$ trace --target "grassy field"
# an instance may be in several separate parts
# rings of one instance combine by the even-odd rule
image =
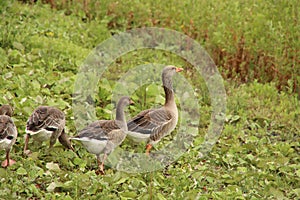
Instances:
[[[297,0],[285,1],[181,1],[177,0],[170,2],[158,0],[152,1],[82,1],[76,0],[68,1],[58,0],[53,5],[37,2],[33,4],[16,1],[0,1],[0,21],[0,104],[11,104],[14,108],[13,119],[18,129],[19,136],[10,156],[18,162],[7,169],[0,168],[0,199],[182,199],[300,199],[300,102],[300,57],[299,6]],[[97,84],[97,94],[91,98],[95,101],[97,118],[111,119],[114,106],[111,102],[115,81],[128,70],[136,66],[150,63],[173,64],[177,66],[185,66],[184,77],[193,82],[200,107],[199,134],[193,137],[192,144],[180,158],[163,169],[148,173],[126,173],[107,167],[105,176],[95,175],[96,159],[78,143],[73,144],[79,156],[73,152],[65,150],[58,142],[50,152],[47,143],[29,147],[35,152],[29,157],[24,157],[22,153],[26,121],[36,106],[43,104],[56,106],[65,112],[67,121],[67,133],[74,136],[77,132],[72,107],[74,84],[81,65],[92,49],[105,40],[118,33],[135,28],[152,26],[173,29],[185,34],[198,41],[212,57],[223,77],[227,96],[226,122],[221,136],[209,154],[202,159],[197,156],[210,122],[211,104],[208,90],[202,79],[195,79],[191,65],[177,56],[167,52],[148,49],[131,52],[114,61]],[[163,90],[153,85],[148,85],[138,90],[132,97],[136,103],[128,111],[133,115],[141,110],[161,103],[163,99]],[[134,145],[127,139],[121,147],[139,152],[144,152],[144,145]],[[163,140],[156,148],[161,148],[173,138],[174,133]],[[5,154],[3,150],[0,159],[5,160]],[[145,98],[146,91],[151,91]]]

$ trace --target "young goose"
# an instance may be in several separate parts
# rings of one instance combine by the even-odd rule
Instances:
[[[64,130],[65,124],[65,117],[64,113],[60,110],[54,107],[46,106],[39,106],[28,119],[26,127],[26,134],[24,150],[24,154],[29,154],[28,146],[29,138],[32,137],[35,141],[42,142],[50,139],[50,149],[54,145],[58,137],[61,144],[70,149],[74,151],[73,147],[72,147],[69,139]]]
[[[173,66],[166,66],[162,72],[162,78],[163,86],[165,93],[165,103],[163,107],[156,109],[151,109],[145,110],[141,112],[130,120],[127,124],[128,128],[128,136],[137,141],[146,140],[148,141],[146,148],[146,154],[148,155],[152,146],[161,140],[165,136],[174,130],[176,126],[178,119],[178,112],[175,100],[172,81],[172,77],[177,73],[175,72],[180,72],[184,69],[180,68],[177,68]]]
[[[97,159],[98,167],[99,169],[95,172],[98,174],[104,174],[104,162],[109,154],[118,146],[122,143],[126,136],[127,128],[124,111],[124,107],[130,104],[133,104],[129,97],[122,97],[119,101],[116,108],[116,120],[99,120],[90,124],[82,130],[80,132],[77,136],[70,138],[74,140],[79,140],[84,146],[87,150],[89,152],[96,155]],[[102,162],[100,156],[101,152],[104,154]]]
[[[13,112],[11,107],[8,105],[4,105],[0,107],[0,149],[5,149],[6,153],[6,160],[2,162],[1,166],[4,167],[10,166],[14,164],[16,162],[13,160],[11,160],[9,155],[10,151],[16,140],[17,136],[17,130],[15,125],[13,121],[10,117],[11,117]]]

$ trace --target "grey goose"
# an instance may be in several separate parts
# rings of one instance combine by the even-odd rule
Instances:
[[[76,140],[80,141],[87,150],[89,152],[96,155],[97,159],[98,167],[97,174],[104,174],[104,162],[109,154],[118,146],[123,142],[126,137],[127,133],[127,126],[125,118],[124,108],[129,105],[133,103],[129,97],[121,97],[117,104],[116,111],[116,120],[99,120],[92,123],[80,131],[79,134],[71,138],[72,140]],[[101,160],[100,154],[104,154]]]
[[[60,143],[64,146],[69,149],[74,150],[66,133],[65,132],[65,116],[63,112],[56,107],[46,106],[40,106],[35,109],[31,116],[29,118],[26,125],[26,132],[25,143],[23,152],[28,155],[31,152],[28,149],[28,145],[30,137],[34,140],[39,142],[43,142],[49,140],[50,140],[50,144],[49,148],[53,147],[53,146],[58,138]]]
[[[18,133],[17,134],[17,129],[11,117],[13,113],[13,112],[12,108],[8,105],[4,105],[0,107],[0,149],[4,149],[6,152],[6,160],[2,162],[1,166],[3,167],[7,167],[10,166],[15,163],[15,161],[10,159],[10,152],[13,145],[15,144]]]
[[[175,100],[173,88],[172,77],[178,72],[184,71],[182,68],[178,68],[174,66],[166,66],[162,72],[162,78],[163,86],[165,94],[165,104],[161,108],[155,109],[149,109],[142,111],[134,117],[127,122],[128,130],[128,137],[136,141],[140,141],[147,140],[146,150],[146,154],[149,155],[151,147],[161,140],[165,136],[174,130],[177,124],[178,118],[178,112]]]

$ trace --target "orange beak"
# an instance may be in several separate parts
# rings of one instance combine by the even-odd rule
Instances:
[[[134,101],[130,100],[129,104],[130,102],[130,105],[132,105],[134,104]]]
[[[183,71],[183,68],[176,68],[176,72],[180,72]]]

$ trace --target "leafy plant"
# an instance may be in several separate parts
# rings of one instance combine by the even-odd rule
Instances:
[[[0,168],[0,199],[176,199],[300,199],[299,121],[300,113],[299,98],[296,93],[299,81],[299,68],[297,64],[297,51],[299,27],[296,1],[281,1],[276,3],[261,1],[250,2],[234,1],[205,1],[192,4],[182,1],[100,1],[63,1],[56,0],[53,9],[40,1],[32,4],[23,4],[17,1],[0,1],[0,21],[0,104],[11,104],[14,108],[13,120],[18,128],[19,135],[11,153],[12,158],[18,162],[7,169]],[[115,105],[112,92],[118,87],[119,79],[136,66],[146,65],[150,63],[165,65],[170,64],[184,67],[183,77],[195,88],[194,94],[199,102],[200,121],[192,121],[181,116],[182,123],[189,123],[198,128],[198,133],[191,136],[192,140],[185,153],[176,160],[161,170],[149,173],[135,174],[119,171],[106,165],[106,175],[98,177],[95,173],[97,166],[94,156],[90,154],[78,143],[74,143],[76,153],[66,150],[58,143],[49,151],[47,142],[41,145],[30,143],[33,153],[28,157],[22,156],[26,121],[36,106],[44,104],[56,106],[66,113],[66,130],[69,136],[75,135],[83,124],[77,124],[74,116],[79,116],[72,107],[77,100],[86,102],[79,110],[83,114],[93,116],[92,120],[113,118]],[[191,65],[181,58],[168,52],[149,49],[134,51],[120,57],[100,76],[92,74],[93,81],[82,82],[82,88],[95,88],[85,100],[74,91],[74,85],[84,60],[95,46],[117,32],[144,26],[168,27],[182,32],[199,41],[211,54],[224,76],[236,81],[224,80],[228,98],[226,121],[223,132],[210,154],[203,158],[199,158],[198,154],[211,119],[211,101],[208,90]],[[127,118],[145,109],[163,104],[164,98],[161,83],[151,82],[138,87],[131,96],[136,103],[127,110]],[[134,144],[127,140],[120,147],[129,152],[144,152],[144,144]],[[159,150],[170,144],[178,135],[178,129],[155,147]],[[186,105],[193,106],[192,101],[186,96]],[[86,108],[95,108],[95,112],[88,113]],[[0,159],[5,160],[5,152],[1,151]]]

